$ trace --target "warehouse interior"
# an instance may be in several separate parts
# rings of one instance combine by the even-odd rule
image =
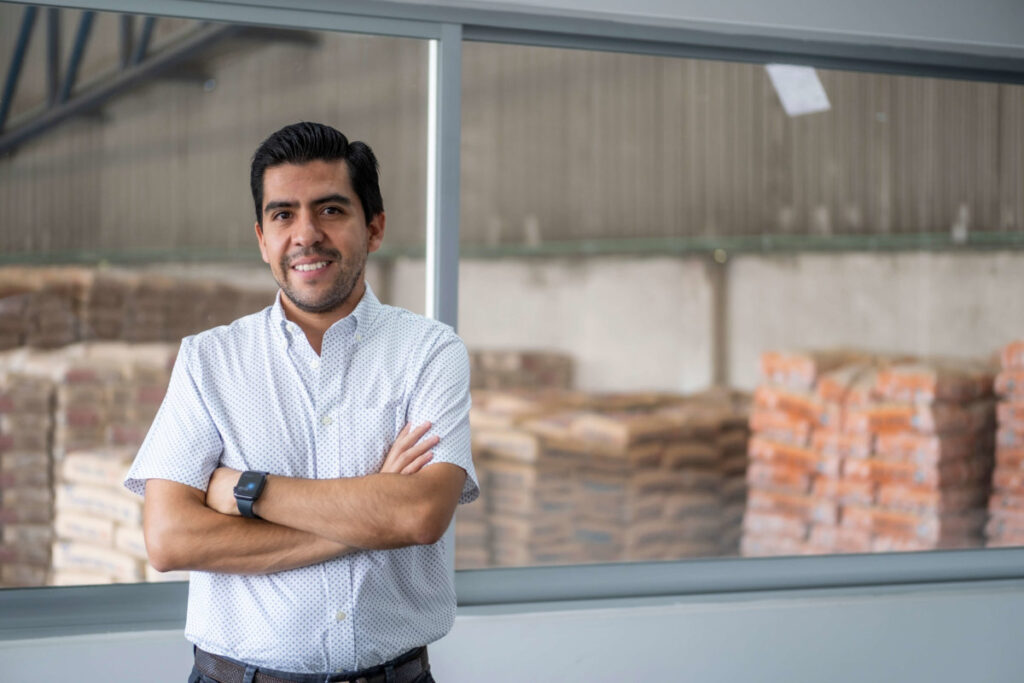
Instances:
[[[153,416],[180,338],[272,304],[276,286],[256,247],[246,172],[253,149],[269,132],[297,120],[323,121],[369,143],[377,153],[388,220],[384,247],[370,259],[366,279],[384,303],[430,313],[431,41],[367,30],[322,30],[301,12],[462,26],[459,143],[457,328],[474,362],[474,460],[487,477],[481,501],[458,511],[454,533],[460,608],[454,631],[430,649],[442,680],[924,680],[1011,680],[1021,675],[1009,638],[1023,599],[1024,488],[1018,442],[1024,438],[1024,307],[1024,12],[1004,2],[924,17],[914,0],[872,4],[855,16],[835,2],[809,17],[787,1],[772,15],[735,0],[710,8],[601,0],[538,7],[526,2],[362,3],[340,10],[309,0],[301,3],[77,3],[87,9],[0,3],[0,261],[0,366],[17,384],[33,435],[49,429],[45,474],[28,474],[15,410],[0,424],[3,506],[45,510],[28,521],[3,516],[3,597],[20,626],[0,631],[0,667],[19,682],[38,675],[39,662],[75,659],[85,680],[109,680],[103,661],[128,648],[130,664],[185,677],[191,657],[176,610],[160,607],[117,629],[52,615],[61,598],[124,600],[131,589],[139,600],[184,601],[184,575],[160,576],[146,566],[133,506],[120,504],[107,543],[124,556],[89,554],[75,544],[97,532],[71,513],[100,509],[74,486],[118,477]],[[766,68],[776,53],[808,69],[827,101],[808,113],[787,112],[786,86]],[[97,394],[60,383],[88,369],[113,397],[97,427],[74,401],[83,396],[95,412]],[[692,577],[732,573],[758,588],[727,588]],[[649,588],[665,578],[695,582],[691,589]],[[478,597],[532,583],[518,598]],[[832,404],[840,404],[845,430],[834,429]],[[537,516],[570,497],[575,508]],[[39,502],[20,491],[52,486]],[[906,431],[878,425],[906,419]]]

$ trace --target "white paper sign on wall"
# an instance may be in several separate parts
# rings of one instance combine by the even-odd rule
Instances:
[[[779,64],[767,64],[766,69],[784,109],[790,117],[830,110],[830,102],[816,71],[813,67]]]

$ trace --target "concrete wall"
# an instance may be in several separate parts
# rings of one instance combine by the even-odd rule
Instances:
[[[608,391],[657,389],[688,392],[703,388],[711,382],[714,353],[725,353],[730,384],[750,389],[758,382],[758,356],[763,350],[838,347],[928,355],[983,357],[1024,334],[1024,306],[1020,306],[1020,292],[1024,292],[1024,252],[956,253],[896,253],[804,254],[789,256],[739,256],[728,261],[724,296],[727,338],[718,350],[712,335],[713,287],[706,260],[694,258],[607,257],[572,260],[463,260],[460,269],[459,332],[470,348],[549,349],[571,353],[578,363],[577,382],[581,389]],[[394,264],[391,281],[391,303],[423,312],[423,262],[402,259]]]
[[[597,390],[664,389],[695,391],[711,382],[710,290],[703,263],[697,259],[641,258],[600,258],[544,261],[463,261],[460,267],[459,331],[469,348],[557,350],[571,354],[576,359],[576,381],[580,388]],[[423,262],[403,260],[396,263],[393,278],[393,303],[423,312]]]
[[[1024,582],[997,582],[943,587],[858,589],[625,601],[567,606],[555,612],[535,607],[461,610],[452,633],[430,648],[437,679],[440,683],[618,681],[752,681],[789,683],[850,682],[908,683],[912,681],[993,683],[1020,680],[1024,672],[1018,650],[1019,616],[1024,607]],[[0,670],[4,683],[31,683],[72,678],[83,683],[184,682],[191,665],[191,650],[179,631],[154,631],[0,642]]]
[[[724,267],[725,292],[717,292],[709,261],[701,258],[604,256],[591,258],[463,260],[460,265],[459,333],[470,349],[523,349],[560,351],[571,354],[577,362],[576,383],[580,389],[599,391],[658,390],[693,392],[712,383],[715,354],[723,354],[730,385],[751,390],[758,381],[758,358],[762,350],[845,347],[884,352],[981,358],[1024,334],[1024,252],[959,252],[804,254],[784,256],[742,255],[731,258]],[[371,258],[366,277],[383,301],[421,313],[425,310],[425,271],[422,259],[382,261]],[[224,278],[253,288],[275,287],[265,266],[171,265],[153,268],[170,275]],[[723,301],[726,337],[717,347],[713,333],[716,295]]]
[[[1024,337],[1024,307],[1020,304],[1024,286],[1024,252],[965,253],[961,254],[923,252],[896,254],[801,255],[790,257],[741,257],[732,262],[728,311],[731,378],[737,386],[752,387],[757,380],[757,355],[765,349],[849,346],[862,349],[928,355],[985,357],[1013,339]]]

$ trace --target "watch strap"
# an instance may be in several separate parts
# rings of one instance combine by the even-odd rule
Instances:
[[[240,497],[236,496],[236,500],[239,511],[243,517],[250,518],[250,519],[259,517],[254,513],[253,508],[255,501],[254,499]]]
[[[267,472],[257,471],[245,471],[241,476],[233,491],[238,510],[243,517],[250,518],[258,518],[253,509],[255,501],[260,497],[266,484]],[[258,484],[253,490],[251,479],[254,477],[258,478]],[[244,486],[240,483],[244,481],[248,483]]]

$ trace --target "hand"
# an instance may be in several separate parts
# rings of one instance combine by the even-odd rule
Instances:
[[[420,440],[432,426],[431,422],[426,422],[414,428],[409,423],[402,429],[390,450],[381,468],[380,473],[415,474],[432,459],[433,453],[429,450],[439,442],[439,437],[435,435]]]
[[[228,515],[241,516],[234,495],[234,489],[243,472],[225,467],[219,467],[212,474],[206,494],[206,505],[218,512]]]

